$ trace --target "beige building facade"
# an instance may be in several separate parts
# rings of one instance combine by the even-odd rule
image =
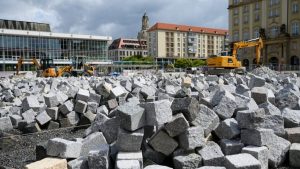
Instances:
[[[228,30],[208,28],[199,27],[183,25],[172,24],[164,23],[157,23],[148,30],[148,54],[156,58],[167,58],[171,59],[182,58],[201,59],[205,59],[209,56],[214,55],[218,55],[224,48],[225,40],[228,34]]]
[[[231,42],[246,40],[257,38],[261,35],[264,39],[265,46],[263,48],[261,61],[265,64],[281,67],[299,67],[300,49],[300,12],[299,8],[300,4],[300,0],[229,0],[229,33]],[[238,56],[242,63],[246,66],[253,64],[255,60],[255,48],[241,49]]]

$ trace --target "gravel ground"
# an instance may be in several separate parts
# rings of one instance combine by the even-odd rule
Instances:
[[[4,135],[5,138],[0,139],[0,168],[1,169],[1,167],[9,167],[19,169],[17,168],[22,168],[27,164],[35,161],[36,157],[35,156],[35,146],[39,143],[41,143],[53,138],[58,137],[68,139],[83,137],[84,129],[71,129],[70,128],[66,129],[52,130],[41,132],[43,133],[35,133],[27,135],[15,135],[19,133],[16,131],[10,134],[14,134],[13,136],[7,137],[9,134],[6,133]],[[3,137],[3,132],[2,135]]]

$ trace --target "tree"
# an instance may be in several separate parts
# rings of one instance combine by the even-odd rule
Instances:
[[[185,58],[179,58],[181,59],[176,59],[175,62],[175,67],[178,68],[183,68],[194,67],[198,67],[206,64],[205,61],[201,60],[193,60]]]
[[[125,61],[130,64],[154,64],[154,58],[149,56],[145,57],[138,55],[134,56],[132,56],[124,58],[122,61]]]

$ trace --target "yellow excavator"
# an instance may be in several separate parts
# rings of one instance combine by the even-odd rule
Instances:
[[[49,58],[44,58],[40,59],[40,64],[38,61],[35,57],[31,59],[23,59],[23,56],[18,59],[16,74],[19,75],[20,70],[22,65],[24,61],[28,61],[35,65],[36,69],[37,67],[38,76],[45,77],[60,77],[81,76],[93,76],[95,68],[94,67],[87,64],[85,64],[85,60],[82,57],[78,56],[80,57],[75,57],[72,62],[72,65],[63,66],[59,67],[54,66],[53,59]]]
[[[221,56],[213,56],[208,58],[206,62],[208,67],[207,73],[210,74],[222,74],[231,72],[238,73],[242,74],[245,73],[245,67],[243,67],[241,63],[237,58],[237,53],[239,49],[251,47],[256,47],[256,65],[258,66],[260,65],[261,51],[264,45],[263,42],[262,38],[256,38],[258,39],[254,39],[247,41],[242,41],[233,43],[232,56],[228,56],[228,52],[223,52],[222,51]]]

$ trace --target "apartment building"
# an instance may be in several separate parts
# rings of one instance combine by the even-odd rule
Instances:
[[[128,39],[121,38],[114,40],[110,46],[109,45],[108,55],[109,59],[113,61],[120,61],[127,57],[132,56],[138,56],[136,55],[143,56],[147,56],[147,42],[146,40],[132,39]]]
[[[225,40],[228,34],[228,31],[223,29],[219,29],[199,27],[193,26],[183,25],[164,23],[157,23],[148,30],[148,51],[149,55],[157,58],[173,60],[177,58],[205,59],[209,56],[214,55],[218,55],[224,48]]]
[[[230,39],[232,42],[246,40],[256,38],[261,35],[264,39],[265,45],[263,49],[261,61],[265,64],[280,65],[286,65],[297,66],[299,65],[300,49],[300,13],[299,8],[300,4],[300,0],[229,0],[229,34],[231,35]],[[245,66],[251,65],[255,60],[255,49],[253,48],[240,50],[238,56]]]

